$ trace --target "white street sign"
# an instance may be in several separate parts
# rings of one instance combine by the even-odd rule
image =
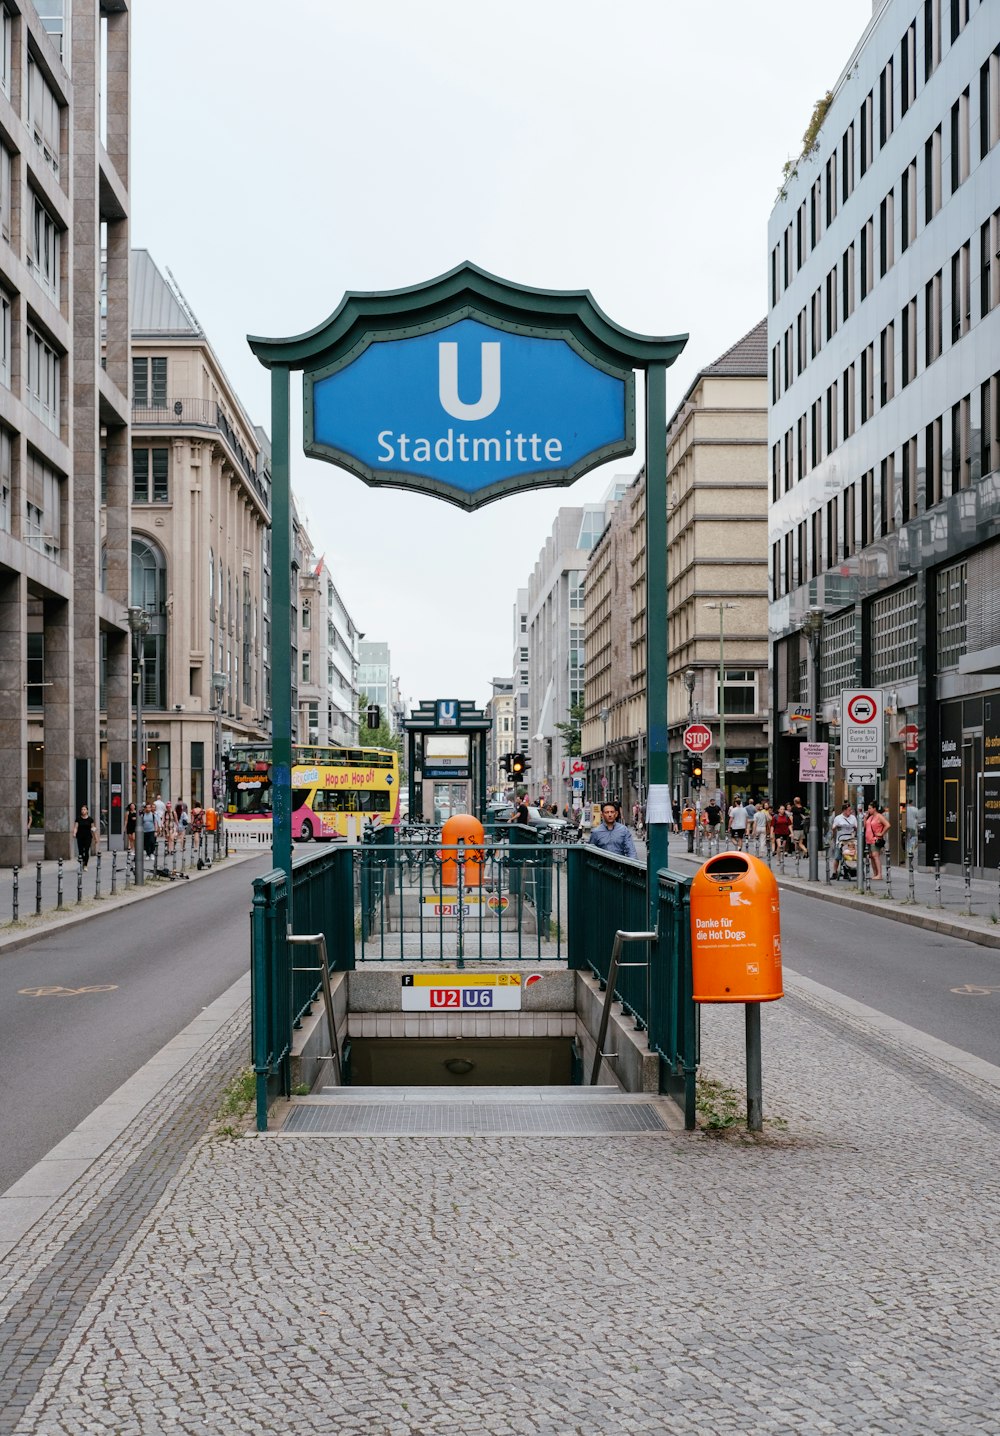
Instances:
[[[884,706],[882,690],[873,688],[860,690],[843,690],[841,696],[841,762],[849,775],[853,772],[877,772],[884,765]],[[873,776],[864,781],[875,781]]]
[[[868,769],[864,770],[851,770],[847,772],[847,782],[851,785],[867,786],[874,785],[878,777],[878,773],[876,769]]]

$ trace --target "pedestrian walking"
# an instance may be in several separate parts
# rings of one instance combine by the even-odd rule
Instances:
[[[602,821],[591,833],[589,843],[603,850],[634,858],[637,856],[634,842],[631,832],[620,820],[620,809],[616,803],[607,802],[602,805],[601,813]]]
[[[771,818],[769,806],[765,800],[755,807],[751,830],[757,855],[770,846]]]
[[[717,841],[719,836],[722,818],[722,810],[717,802],[713,797],[705,807],[705,819],[707,832],[709,839]]]
[[[87,806],[83,805],[80,810],[79,815],[73,827],[72,836],[76,840],[78,853],[83,867],[87,869],[94,836],[94,821],[90,814]]]
[[[148,858],[156,858],[157,830],[155,811],[153,803],[147,802],[143,811],[141,822],[144,855]]]
[[[803,805],[800,797],[796,795],[793,800],[789,812],[791,823],[792,847],[803,854],[807,854],[807,849],[805,841],[805,834],[808,811]]]
[[[868,806],[864,821],[864,840],[871,867],[871,874],[874,879],[882,879],[882,853],[885,847],[886,834],[891,826],[888,819],[879,810],[873,800]]]
[[[857,835],[857,818],[849,801],[845,801],[839,814],[834,817],[831,823],[831,837],[834,849],[834,862],[831,876],[835,880],[839,877],[844,848],[847,843],[855,843]]]
[[[127,849],[134,852],[138,819],[138,815],[135,802],[130,802],[126,810],[125,833]]]
[[[737,849],[742,851],[747,831],[747,810],[739,794],[735,803],[730,807],[728,817],[729,833]]]
[[[771,825],[773,852],[775,856],[787,850],[791,829],[791,819],[784,804],[780,804],[777,812],[773,815]]]

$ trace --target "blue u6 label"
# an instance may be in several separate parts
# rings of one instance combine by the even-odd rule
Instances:
[[[342,463],[371,483],[427,489],[470,508],[518,488],[568,482],[599,462],[634,449],[634,376],[611,372],[587,359],[566,340],[511,333],[475,319],[463,318],[435,331],[372,342],[347,365],[306,377],[306,448]]]

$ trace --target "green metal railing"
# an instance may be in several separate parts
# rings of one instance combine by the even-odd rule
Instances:
[[[269,1094],[290,1096],[290,1059],[293,1034],[319,994],[322,978],[309,971],[294,972],[287,941],[289,926],[288,882],[284,871],[276,869],[254,880],[251,916],[252,1056],[256,1080],[257,1130],[266,1130]],[[332,970],[346,970],[354,966],[353,849],[317,849],[293,861],[292,890],[295,927],[301,933],[324,933]]]
[[[531,962],[548,960],[591,971],[606,985],[616,932],[645,930],[647,925],[646,872],[641,863],[587,846],[530,841],[530,834],[479,852],[479,883],[465,887],[463,874],[468,848],[396,843],[392,833],[361,846],[315,849],[294,860],[291,874],[295,933],[325,934],[331,972],[353,969],[357,961],[448,961]],[[657,873],[656,942],[637,944],[615,981],[615,996],[661,1058],[661,1089],[681,1102],[688,1127],[694,1125],[694,1085],[698,1054],[698,1023],[692,998],[688,878],[665,869]],[[254,880],[251,922],[253,1051],[259,1130],[266,1130],[269,1096],[290,1094],[290,1062],[293,1033],[317,997],[322,983],[315,971],[294,971],[288,943],[288,888],[285,874],[279,868]],[[457,858],[458,880],[454,888],[441,889],[442,862]]]
[[[690,878],[663,868],[657,875],[656,943],[636,943],[629,954],[629,965],[618,970],[614,995],[639,1030],[646,1030],[649,1047],[661,1056],[661,1090],[675,1097],[684,1108],[686,1126],[693,1128],[699,1032],[696,1009],[692,1000],[689,900]],[[645,867],[640,862],[608,854],[587,845],[570,855],[569,903],[572,939],[572,967],[591,970],[604,987],[608,978],[616,932],[645,930],[647,915]]]

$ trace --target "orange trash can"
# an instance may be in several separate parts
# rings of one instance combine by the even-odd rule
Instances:
[[[727,851],[710,859],[695,873],[690,890],[690,913],[694,1002],[761,1002],[775,1000],[783,996],[778,885],[766,863],[744,852]]]
[[[483,823],[470,815],[460,814],[448,819],[443,825],[441,837],[442,849],[439,855],[442,860],[441,879],[443,888],[458,886],[459,854],[446,850],[462,841],[466,844],[467,853],[463,862],[463,884],[467,888],[480,886],[482,877],[484,833]]]

